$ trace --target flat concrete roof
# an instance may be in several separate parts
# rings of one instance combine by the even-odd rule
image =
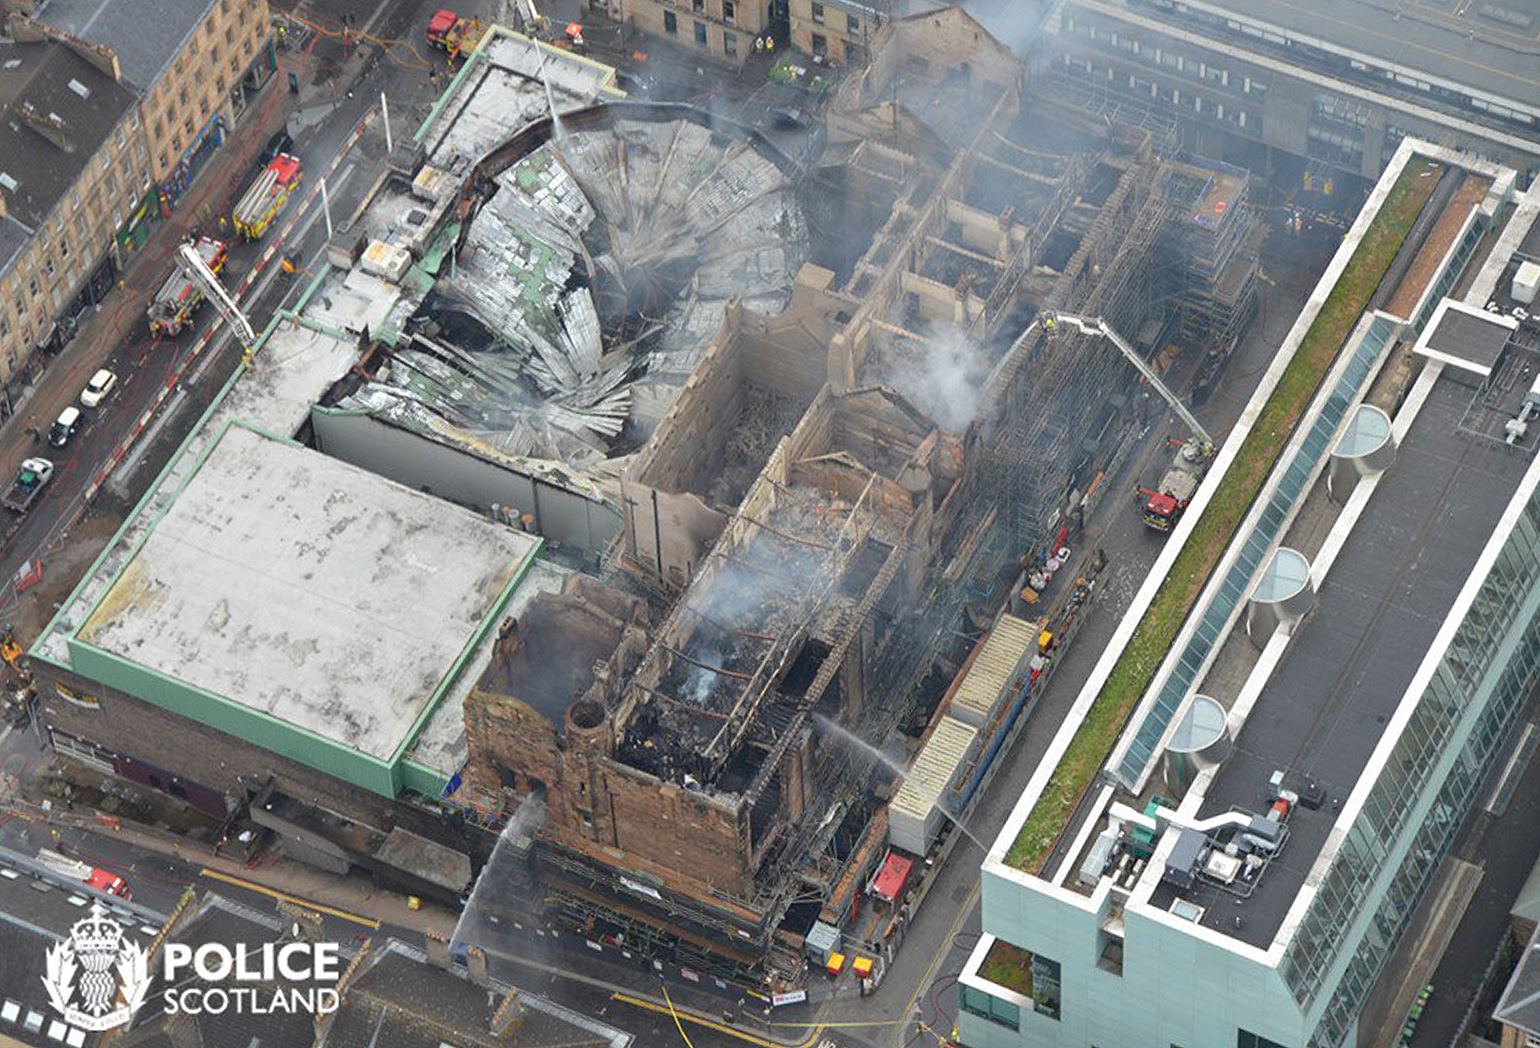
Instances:
[[[1514,318],[1489,313],[1466,305],[1446,300],[1439,306],[1429,327],[1417,343],[1416,351],[1420,354],[1442,360],[1449,364],[1484,377],[1490,375],[1518,324]]]
[[[76,641],[385,762],[391,759],[440,691],[444,681],[538,547],[538,539],[301,446],[236,424],[228,426],[80,628]]]
[[[1343,548],[1322,581],[1314,608],[1298,629],[1237,736],[1233,750],[1207,790],[1199,819],[1236,808],[1265,813],[1269,775],[1284,770],[1291,788],[1307,780],[1319,783],[1328,799],[1346,800],[1365,770],[1379,740],[1529,465],[1530,454],[1493,441],[1475,440],[1458,429],[1476,391],[1444,372],[1431,390]],[[1316,810],[1299,807],[1289,814],[1289,839],[1245,901],[1204,882],[1179,894],[1208,908],[1202,923],[1262,949],[1268,948],[1321,852],[1339,815],[1329,801]],[[1151,901],[1158,907],[1169,902],[1171,888],[1165,884]]]
[[[1202,0],[1189,6],[1279,29],[1290,38],[1313,41],[1339,54],[1351,53],[1531,106],[1540,95],[1540,66],[1533,51],[1540,42],[1540,12],[1527,2],[1501,5],[1517,17],[1512,23],[1483,16],[1497,5],[1477,4],[1450,6],[1424,1],[1392,7],[1373,0]]]

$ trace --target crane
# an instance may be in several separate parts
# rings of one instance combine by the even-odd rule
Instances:
[[[1046,334],[1052,337],[1060,324],[1067,324],[1086,334],[1101,335],[1111,342],[1156,390],[1204,446],[1213,447],[1212,437],[1191,412],[1161,379],[1147,361],[1101,317],[1088,318],[1045,309],[1038,319]]]
[[[247,317],[197,251],[193,242],[185,242],[179,247],[176,258],[177,264],[187,278],[195,283],[229,325],[237,340],[242,344],[247,364],[258,340],[255,332]]]

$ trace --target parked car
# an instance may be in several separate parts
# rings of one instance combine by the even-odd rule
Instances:
[[[0,498],[0,506],[19,515],[25,513],[46,485],[54,470],[54,464],[49,460],[41,458],[29,458],[23,462],[12,484]]]
[[[254,167],[259,170],[265,169],[276,157],[282,154],[292,153],[294,144],[291,136],[285,129],[281,129],[270,137],[258,156]]]
[[[80,402],[84,407],[93,408],[100,406],[115,388],[117,381],[117,376],[111,371],[107,369],[99,369],[94,375],[80,395]]]
[[[79,409],[72,405],[64,409],[57,418],[49,432],[48,441],[52,446],[61,448],[65,446],[69,441],[79,430],[82,424],[82,415]]]

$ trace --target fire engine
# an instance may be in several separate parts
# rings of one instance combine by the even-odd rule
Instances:
[[[203,292],[194,282],[186,278],[178,267],[166,280],[148,310],[149,325],[152,336],[175,337],[185,328],[204,300]],[[194,243],[194,248],[211,270],[217,272],[223,267],[228,255],[228,246],[225,242],[207,237],[199,237]]]
[[[281,212],[301,180],[302,162],[290,154],[281,153],[273,159],[242,196],[237,204],[232,217],[236,231],[248,239],[255,240],[263,236],[276,216]]]

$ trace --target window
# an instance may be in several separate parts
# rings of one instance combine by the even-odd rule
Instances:
[[[736,57],[738,53],[737,34],[730,32],[723,32],[723,39],[724,53],[729,56]]]
[[[1279,1044],[1240,1028],[1237,1037],[1237,1048],[1283,1048]]]
[[[674,12],[670,11],[664,11],[664,28],[667,33],[672,34],[677,34],[678,30],[677,18]]]
[[[859,35],[861,31],[861,23],[858,17],[847,15],[847,31],[851,36]]]
[[[722,0],[722,16],[725,21],[730,22],[735,21],[735,3],[731,0]]]
[[[111,755],[99,750],[93,745],[50,730],[51,739],[56,751],[67,757],[109,774],[115,769]],[[65,701],[79,702],[73,697]],[[100,708],[98,702],[94,708]]]
[[[1020,1014],[1018,1006],[996,998],[992,995],[966,986],[961,986],[958,1001],[959,1007],[963,1010],[1013,1031],[1019,1031]]]
[[[697,20],[693,26],[695,43],[701,47],[707,46],[708,40],[706,24]]]
[[[692,0],[693,11],[697,14],[705,14],[705,0]]]
[[[815,33],[811,35],[811,41],[812,51],[815,56],[826,57],[828,51],[826,38],[823,34]]]
[[[824,4],[815,1],[811,5],[811,13],[812,21],[817,24],[824,24],[826,18]]]

